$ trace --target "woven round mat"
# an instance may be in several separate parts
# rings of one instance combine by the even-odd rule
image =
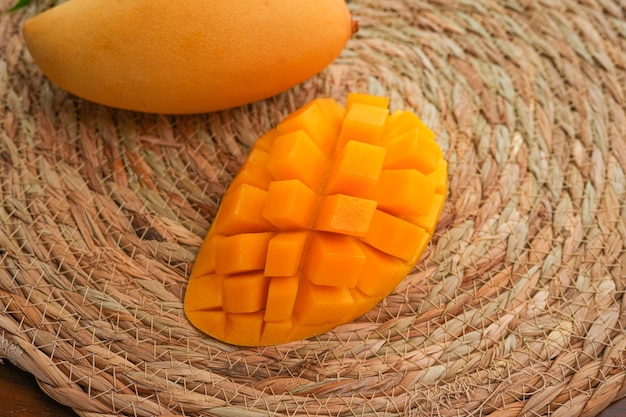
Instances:
[[[105,108],[73,97],[48,82],[31,61],[18,32],[22,21],[46,7],[45,2],[0,20],[0,355],[34,375],[45,393],[84,416],[426,416],[592,416],[626,393],[626,246],[626,3],[622,0],[467,0],[353,0],[348,3],[361,28],[338,60],[317,76],[279,96],[238,109],[211,114],[175,117],[140,114]],[[390,96],[392,109],[413,109],[435,132],[449,162],[449,195],[436,235],[419,264],[397,289],[366,316],[313,339],[264,348],[241,348],[217,341],[196,331],[183,316],[182,301],[190,269],[224,192],[256,138],[296,108],[316,97],[330,96],[343,103],[350,90]],[[0,0],[3,10],[13,1]]]

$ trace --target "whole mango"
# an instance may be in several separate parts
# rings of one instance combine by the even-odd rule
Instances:
[[[298,84],[318,73],[337,58],[356,29],[344,0],[188,0],[181,2],[166,0],[71,0],[33,17],[24,23],[22,32],[25,43],[35,63],[50,80],[67,91],[85,99],[109,106],[142,112],[174,114],[209,112],[235,107],[273,96]]]

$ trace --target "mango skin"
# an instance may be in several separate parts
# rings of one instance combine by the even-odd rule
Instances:
[[[150,113],[177,114],[201,113],[227,109],[264,99],[285,91],[317,74],[337,58],[353,34],[353,21],[344,0],[187,0],[180,2],[169,0],[71,0],[35,16],[24,23],[22,33],[27,48],[36,64],[52,82],[79,97],[108,106]]]

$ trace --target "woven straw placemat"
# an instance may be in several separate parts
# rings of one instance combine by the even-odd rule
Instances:
[[[211,114],[174,117],[139,114],[106,108],[77,99],[47,82],[32,62],[18,33],[21,22],[44,8],[46,3],[0,18],[0,356],[33,374],[46,393],[84,417],[181,415],[190,416],[592,416],[626,393],[626,286],[626,3],[622,0],[353,0],[348,3],[361,28],[338,60],[319,75],[282,95],[238,109]],[[449,196],[435,237],[415,270],[384,301],[364,317],[315,338],[273,347],[239,349],[198,333],[185,319],[181,303],[191,266],[223,194],[256,138],[292,111],[315,97],[330,96],[343,103],[349,90],[390,96],[392,109],[413,109],[435,132],[449,162]],[[13,2],[1,0],[3,10]]]

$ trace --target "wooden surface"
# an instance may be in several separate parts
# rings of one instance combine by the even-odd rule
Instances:
[[[0,367],[0,417],[77,417],[76,413],[54,401],[42,392],[35,381],[34,377],[5,361]],[[599,415],[599,417],[626,417],[626,398],[614,403]]]
[[[22,371],[5,360],[3,365],[0,365],[0,417],[75,417],[78,415],[70,409],[54,401],[40,390],[33,376],[27,373]]]

